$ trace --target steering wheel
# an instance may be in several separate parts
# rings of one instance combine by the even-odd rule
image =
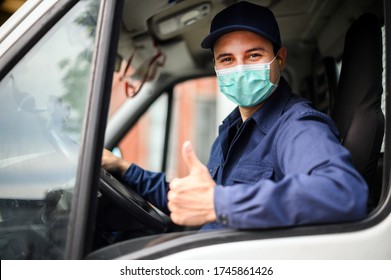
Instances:
[[[132,189],[125,186],[107,171],[101,168],[100,185],[100,189],[101,193],[105,195],[136,219],[139,222],[152,229],[158,230],[164,233],[167,229],[167,216],[148,202]]]

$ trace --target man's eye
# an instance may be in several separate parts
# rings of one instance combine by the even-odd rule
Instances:
[[[227,62],[231,62],[232,60],[232,58],[228,57],[224,57],[226,58],[223,58],[219,61],[222,63]]]
[[[251,58],[260,58],[261,56],[261,54],[257,53],[253,53],[248,56]]]

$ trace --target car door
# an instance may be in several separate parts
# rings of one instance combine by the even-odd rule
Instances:
[[[116,48],[122,1],[83,0],[79,1],[30,1],[28,8],[11,19],[12,25],[6,25],[2,31],[0,66],[0,116],[1,120],[0,153],[0,242],[2,259],[58,259],[81,258],[89,243],[85,236],[91,227],[94,207],[90,207],[96,200],[100,161],[104,130],[106,122],[106,114],[101,114],[107,110]]]

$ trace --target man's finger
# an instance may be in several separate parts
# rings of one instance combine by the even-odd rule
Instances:
[[[198,171],[201,166],[202,169],[203,165],[202,163],[197,157],[190,141],[185,141],[182,148],[182,156],[185,162],[189,169],[190,174],[193,174]]]

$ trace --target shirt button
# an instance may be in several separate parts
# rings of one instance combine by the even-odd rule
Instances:
[[[219,216],[221,217],[220,218],[221,224],[226,225],[228,225],[228,219],[227,215],[223,214]]]

